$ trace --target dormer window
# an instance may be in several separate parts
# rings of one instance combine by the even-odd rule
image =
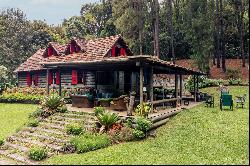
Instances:
[[[69,54],[78,53],[82,50],[81,49],[74,40],[72,41],[71,42],[68,46],[65,53],[66,55]]]
[[[117,46],[113,46],[111,50],[111,55],[112,57],[125,56],[126,55],[126,51],[125,48],[124,48],[119,45],[115,45]]]

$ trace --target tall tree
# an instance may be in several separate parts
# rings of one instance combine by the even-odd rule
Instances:
[[[168,27],[168,31],[170,35],[170,42],[171,48],[171,52],[173,63],[175,63],[175,59],[174,44],[174,40],[173,25],[173,17],[172,4],[172,0],[167,0],[167,17]]]
[[[224,28],[223,13],[223,2],[224,1],[220,0],[220,12],[219,16],[220,20],[220,45],[221,51],[222,65],[222,69],[225,73],[226,72],[225,57],[225,49],[224,34]]]
[[[215,8],[215,4],[214,0],[211,0],[211,5],[213,18],[214,22],[213,20],[213,26],[212,24],[213,28],[213,65],[216,65],[216,56],[218,53],[217,42],[216,22],[215,19],[216,21]]]
[[[159,39],[159,6],[160,8],[158,0],[154,0],[152,1],[153,5],[151,5],[153,9],[152,11],[154,12],[153,25],[154,29],[153,27],[154,31],[153,29],[154,34],[153,32],[154,40],[154,55],[158,57],[159,58],[160,58],[160,54]]]
[[[220,47],[220,36],[219,31],[220,31],[219,16],[219,0],[216,0],[216,12],[215,16],[216,14],[216,20],[215,18],[216,22],[216,37],[217,35],[216,40],[216,49],[217,51],[216,50],[217,64],[217,68],[220,68],[220,58],[221,54]]]

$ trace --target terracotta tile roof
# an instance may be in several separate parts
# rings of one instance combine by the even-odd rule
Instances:
[[[67,55],[64,54],[66,49],[67,45],[61,45],[55,42],[51,42],[47,45],[51,45],[57,51],[59,56],[54,56],[48,57],[46,58],[42,56],[44,52],[47,49],[39,50],[16,69],[15,72],[24,71],[39,70],[43,69],[41,65],[40,66],[41,62],[69,62],[84,61],[88,61],[99,60],[103,59],[108,52],[112,47],[118,40],[118,39],[122,39],[123,40],[120,35],[115,35],[117,36],[112,36],[103,38],[99,38],[92,40],[73,39],[82,47],[86,48],[85,52],[75,53]],[[126,48],[127,47],[129,52],[131,53],[131,52],[126,44]]]
[[[39,49],[38,51],[29,58],[17,68],[14,72],[29,71],[34,71],[43,69],[43,67],[38,63],[42,61],[43,61],[44,57],[43,58],[43,54],[45,50],[46,49]]]
[[[60,55],[64,53],[66,46],[64,45],[60,45],[59,43],[55,42],[49,42],[48,46],[49,45],[50,45],[56,50],[58,55]]]

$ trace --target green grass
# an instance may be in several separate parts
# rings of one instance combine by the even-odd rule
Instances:
[[[247,101],[245,109],[234,109],[234,111],[224,110],[226,111],[220,111],[219,106],[219,94],[216,90],[216,88],[209,88],[201,90],[212,93],[215,93],[215,108],[206,108],[203,104],[189,110],[184,111],[174,117],[165,125],[157,129],[157,138],[150,138],[142,141],[125,143],[112,146],[106,148],[82,154],[76,154],[60,155],[52,157],[44,162],[46,164],[64,164],[68,165],[73,164],[248,164],[249,156],[248,148],[249,136],[248,124],[249,112],[249,96],[247,96]],[[237,95],[248,93],[247,87],[230,87],[230,94]]]
[[[0,103],[0,138],[5,138],[14,133],[19,129],[28,121],[28,117],[29,113],[35,111],[37,106],[36,105],[28,104],[12,104]]]

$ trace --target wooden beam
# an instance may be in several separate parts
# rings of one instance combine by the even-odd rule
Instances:
[[[62,96],[62,92],[61,79],[61,71],[59,69],[59,81],[60,79],[59,86],[59,96]]]
[[[175,74],[175,97],[178,97],[178,76],[179,75]]]
[[[178,97],[176,98],[172,98],[168,99],[158,100],[151,102],[151,104],[158,104],[168,102],[174,101],[178,101],[182,99]]]
[[[140,103],[142,106],[143,102],[143,68],[141,65],[140,70]]]
[[[149,83],[149,88],[150,96],[151,108],[151,112],[153,112],[153,67],[152,66],[150,67],[149,80],[150,78]]]
[[[49,95],[49,69],[47,69],[46,72],[46,94]]]

